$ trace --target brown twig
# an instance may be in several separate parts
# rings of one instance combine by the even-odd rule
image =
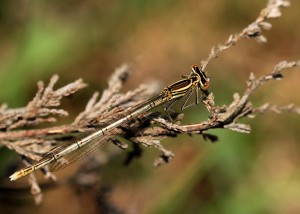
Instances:
[[[262,9],[259,15],[256,20],[245,28],[239,33],[230,35],[226,42],[217,46],[212,48],[210,54],[205,60],[201,62],[201,67],[204,71],[211,60],[217,58],[222,52],[235,45],[242,39],[246,38],[253,39],[260,43],[266,43],[267,41],[266,37],[262,35],[262,30],[269,30],[272,28],[272,24],[268,22],[269,19],[281,17],[281,13],[280,10],[282,7],[286,7],[290,6],[290,2],[287,0],[269,0],[265,8]]]
[[[85,110],[76,117],[73,123],[66,125],[47,128],[22,130],[23,126],[30,127],[47,122],[55,122],[57,117],[69,115],[66,111],[59,108],[61,98],[72,94],[86,86],[80,79],[57,90],[52,89],[59,78],[54,75],[46,88],[42,82],[38,82],[38,92],[31,102],[24,108],[10,109],[4,104],[0,107],[0,145],[5,146],[23,156],[28,159],[39,160],[43,155],[53,148],[67,136],[73,133],[82,132],[87,133],[123,117],[134,107],[152,95],[153,91],[149,91],[149,87],[141,86],[134,90],[123,94],[119,92],[129,75],[129,69],[128,65],[123,65],[114,72],[109,81],[108,87],[99,99],[99,93],[95,93],[87,104]],[[172,152],[163,147],[160,141],[165,138],[172,137],[182,134],[201,134],[204,138],[214,142],[218,138],[205,132],[209,129],[222,128],[249,134],[251,130],[249,125],[239,123],[239,119],[247,116],[251,118],[256,114],[271,111],[278,113],[288,111],[300,114],[300,108],[294,105],[282,106],[267,104],[255,108],[249,99],[255,90],[270,80],[278,80],[283,78],[283,71],[300,65],[300,61],[288,62],[284,61],[277,64],[270,73],[258,78],[251,74],[247,82],[247,87],[242,95],[235,93],[231,105],[215,106],[213,93],[209,93],[203,96],[202,102],[210,113],[210,117],[206,120],[195,124],[181,125],[182,114],[178,115],[170,122],[156,113],[149,113],[135,120],[116,129],[105,137],[124,150],[127,146],[115,137],[120,136],[136,144],[136,151],[135,155],[140,155],[139,145],[157,148],[162,154],[153,162],[156,166],[169,161],[175,156]],[[272,0],[261,12],[257,19],[238,34],[231,35],[224,45],[213,48],[207,59],[202,62],[203,71],[210,61],[225,50],[231,47],[244,38],[253,38],[260,42],[267,42],[262,33],[262,29],[271,29],[271,24],[266,20],[280,16],[280,8],[288,6],[290,2],[283,0]],[[29,180],[37,202],[41,201],[41,193],[33,174]],[[44,171],[47,176],[54,179],[51,173]]]

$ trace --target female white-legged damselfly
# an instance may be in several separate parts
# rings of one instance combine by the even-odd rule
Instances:
[[[156,107],[167,103],[165,110],[166,110],[174,103],[185,96],[186,96],[183,102],[182,109],[187,107],[187,102],[193,92],[196,94],[196,99],[195,103],[197,104],[199,99],[199,91],[207,91],[209,84],[209,79],[206,75],[197,65],[193,65],[191,69],[192,71],[190,75],[168,86],[161,91],[160,94],[132,108],[129,112],[127,116],[115,121],[109,125],[85,137],[70,144],[56,147],[48,153],[45,156],[42,160],[35,164],[31,165],[16,172],[10,176],[10,180],[16,180],[29,174],[36,170],[47,166],[50,171],[56,171],[69,165],[70,164],[75,162],[83,157],[86,157],[98,148],[104,145],[107,140],[109,140],[106,134],[123,124],[128,123],[142,114]]]

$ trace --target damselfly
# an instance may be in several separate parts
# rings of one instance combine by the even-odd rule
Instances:
[[[69,145],[58,146],[45,155],[43,159],[37,163],[29,166],[16,172],[10,176],[10,180],[16,180],[29,174],[36,170],[47,166],[49,171],[56,171],[65,167],[90,154],[98,148],[104,145],[107,140],[107,133],[120,126],[123,124],[128,123],[142,114],[156,107],[167,103],[164,110],[166,110],[177,101],[185,96],[181,109],[188,107],[187,102],[190,98],[192,93],[195,92],[196,96],[195,104],[198,104],[199,96],[199,91],[207,91],[209,84],[209,80],[204,71],[200,70],[196,64],[191,67],[191,74],[176,82],[168,86],[161,91],[160,94],[134,107],[127,116],[115,121],[109,125]]]

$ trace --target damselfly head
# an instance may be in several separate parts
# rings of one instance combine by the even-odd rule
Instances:
[[[200,71],[201,73],[199,66],[195,64],[193,65],[192,65],[191,69],[194,74],[199,75],[200,75]]]
[[[198,65],[193,65],[191,69],[192,69],[192,73],[193,73],[198,76],[200,77],[199,80],[199,85],[202,90],[206,90],[208,89],[210,84],[209,83],[210,80],[209,79],[206,75],[205,72],[200,69]]]
[[[207,77],[205,82],[201,82],[200,80],[199,84],[201,89],[205,91],[206,89],[207,91],[210,85],[210,81],[209,83],[210,79],[208,78]]]

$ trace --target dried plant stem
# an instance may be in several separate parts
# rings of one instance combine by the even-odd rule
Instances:
[[[226,42],[217,46],[212,48],[209,56],[205,60],[201,62],[201,67],[204,71],[211,60],[217,58],[222,52],[235,45],[241,40],[245,38],[255,39],[258,43],[266,43],[267,41],[266,37],[263,37],[262,30],[269,30],[272,28],[272,24],[268,22],[269,19],[281,17],[281,13],[280,10],[282,7],[286,7],[290,6],[290,2],[287,0],[269,0],[267,6],[261,10],[260,14],[254,22],[250,24],[240,32],[235,34],[230,35]]]
[[[62,141],[65,137],[78,132],[87,133],[109,124],[127,115],[130,109],[147,99],[153,94],[149,87],[141,86],[124,94],[119,92],[130,73],[128,65],[123,65],[114,72],[109,81],[108,87],[99,99],[99,93],[95,93],[88,102],[83,112],[79,114],[71,124],[39,129],[33,129],[34,126],[47,122],[55,122],[57,117],[67,116],[68,112],[59,108],[61,99],[87,86],[81,79],[56,90],[53,89],[59,77],[55,74],[46,87],[43,82],[38,82],[38,91],[33,99],[26,107],[15,109],[9,109],[4,103],[0,108],[0,146],[5,146],[23,156],[25,165],[29,164],[26,159],[38,160]],[[300,66],[300,61],[282,61],[276,65],[270,73],[258,78],[251,74],[247,82],[247,87],[242,95],[235,93],[231,105],[215,106],[213,93],[208,93],[201,99],[211,116],[206,120],[198,123],[181,125],[182,114],[176,115],[171,123],[156,112],[146,114],[141,117],[113,130],[104,137],[121,148],[126,149],[126,145],[115,137],[120,136],[134,143],[136,152],[132,152],[130,160],[141,153],[139,145],[157,148],[162,155],[153,162],[156,166],[169,161],[175,156],[172,152],[163,147],[160,141],[165,138],[182,134],[201,134],[204,138],[214,142],[218,138],[205,132],[209,129],[224,128],[243,133],[250,133],[251,129],[249,125],[239,123],[239,119],[245,117],[253,118],[254,115],[268,111],[279,113],[287,111],[300,114],[300,108],[295,105],[278,106],[267,103],[255,108],[249,99],[254,91],[270,80],[282,80],[283,72],[291,68]],[[266,38],[262,34],[262,29],[270,29],[271,25],[267,20],[281,16],[280,8],[289,6],[289,0],[270,0],[266,7],[261,12],[258,18],[239,33],[230,36],[224,44],[212,49],[207,59],[202,62],[201,66],[204,71],[209,62],[225,50],[231,47],[244,38],[253,38],[259,42],[266,42]],[[28,178],[37,203],[42,201],[42,193],[33,174]],[[43,171],[49,179],[55,180],[54,176],[44,168]]]

